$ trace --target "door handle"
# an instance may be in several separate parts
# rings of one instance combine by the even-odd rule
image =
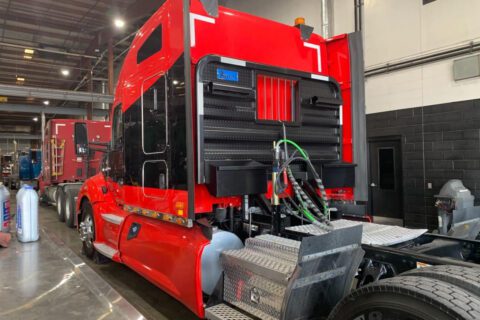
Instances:
[[[377,186],[373,181],[370,185],[370,187],[377,187]]]

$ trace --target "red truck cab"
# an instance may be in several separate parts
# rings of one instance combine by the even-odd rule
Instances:
[[[244,219],[249,207],[264,208],[272,196],[272,181],[269,177],[272,160],[272,142],[287,137],[300,143],[308,152],[312,163],[322,175],[327,192],[339,208],[347,204],[356,207],[355,194],[356,183],[367,183],[355,179],[356,166],[352,139],[352,107],[349,38],[345,35],[327,41],[306,26],[289,26],[222,7],[215,7],[211,13],[202,1],[167,0],[136,34],[120,74],[112,112],[112,143],[104,172],[86,180],[79,193],[77,204],[79,227],[86,254],[91,257],[99,254],[128,266],[180,301],[197,315],[203,318],[205,302],[202,291],[202,252],[211,242],[213,217],[229,215],[231,231],[246,227]],[[257,229],[251,227],[248,232],[262,232],[270,228],[268,222],[258,222]]]

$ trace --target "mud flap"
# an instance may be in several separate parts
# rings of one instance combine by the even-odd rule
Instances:
[[[361,248],[362,226],[358,225],[352,227],[335,230],[324,235],[305,237],[301,243],[298,264],[289,282],[283,303],[281,320],[306,319],[315,317],[326,316],[340,300],[350,292],[354,277],[362,260],[364,252]]]

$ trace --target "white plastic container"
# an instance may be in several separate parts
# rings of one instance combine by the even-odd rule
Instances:
[[[16,227],[17,237],[19,241],[24,242],[31,242],[39,240],[38,215],[38,196],[35,190],[31,186],[24,184],[17,194],[16,198],[17,200],[17,208]]]
[[[4,186],[2,182],[0,182],[0,232],[6,232],[6,233],[10,232],[11,215],[10,212],[10,194],[7,187]]]

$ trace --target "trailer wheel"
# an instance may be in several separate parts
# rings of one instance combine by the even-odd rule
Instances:
[[[435,279],[412,276],[400,276],[392,278],[385,279],[357,289],[338,303],[327,319],[332,320],[451,320],[471,320],[480,319],[480,299],[468,292],[454,285]]]
[[[56,205],[58,218],[60,222],[64,222],[65,220],[65,193],[63,189],[64,188],[59,187],[57,188],[56,197]]]
[[[93,214],[93,210],[91,204],[87,201],[83,202],[81,207],[83,220],[80,227],[80,231],[82,239],[82,247],[83,251],[88,258],[93,259],[96,250],[95,249],[93,243],[95,239],[95,226]]]
[[[439,266],[434,266],[411,270],[401,274],[401,276],[414,276],[431,278],[443,281],[459,287],[471,293],[480,298],[480,269],[459,266],[447,265],[437,265]]]
[[[68,227],[73,228],[75,225],[75,197],[77,194],[76,190],[67,190],[65,194],[65,222]]]

